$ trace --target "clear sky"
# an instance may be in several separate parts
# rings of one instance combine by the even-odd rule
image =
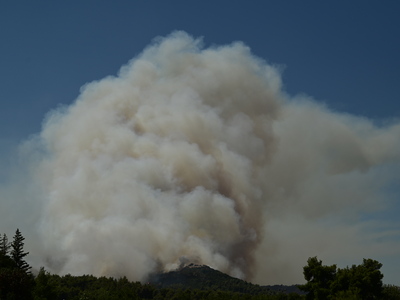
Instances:
[[[206,45],[225,44],[241,40],[250,47],[255,55],[284,68],[283,79],[286,91],[291,94],[305,93],[325,103],[333,109],[377,119],[398,118],[400,114],[400,103],[398,96],[400,60],[399,17],[400,5],[398,1],[325,1],[225,1],[58,1],[3,1],[0,5],[0,96],[2,103],[0,114],[0,139],[21,139],[39,131],[43,117],[49,110],[61,105],[71,103],[77,96],[82,84],[111,75],[115,75],[121,66],[140,52],[155,36],[164,36],[175,30],[183,30],[196,37],[203,36]]]
[[[400,102],[398,89],[400,85],[400,17],[400,1],[240,1],[230,0],[208,1],[155,1],[151,0],[131,1],[86,1],[0,1],[0,152],[3,158],[0,162],[0,179],[4,180],[10,167],[8,158],[20,142],[41,131],[42,122],[47,113],[57,107],[73,103],[86,83],[119,73],[119,68],[140,53],[156,36],[165,36],[176,30],[182,30],[195,37],[203,37],[205,46],[230,44],[235,41],[241,41],[251,48],[252,53],[282,70],[283,90],[291,96],[305,94],[324,104],[332,110],[367,118],[378,124],[384,124],[400,118]],[[400,211],[391,211],[390,217],[394,218]]]

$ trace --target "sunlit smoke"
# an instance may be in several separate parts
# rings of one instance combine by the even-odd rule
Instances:
[[[40,188],[40,221],[36,225],[40,233],[42,263],[53,272],[127,277],[133,280],[144,280],[152,272],[175,269],[183,263],[205,264],[234,276],[261,282],[272,277],[298,280],[292,269],[304,263],[312,250],[327,251],[332,245],[320,230],[334,237],[340,230],[329,222],[337,216],[348,226],[348,235],[335,237],[342,242],[354,242],[354,236],[361,236],[363,228],[353,226],[358,213],[385,208],[386,203],[381,189],[400,173],[389,166],[399,162],[400,126],[397,122],[381,128],[363,118],[332,112],[327,108],[306,97],[291,98],[282,90],[279,70],[251,54],[250,49],[241,43],[204,49],[201,42],[182,32],[177,32],[165,38],[160,38],[124,67],[118,75],[85,85],[75,103],[68,107],[56,110],[49,114],[40,135],[25,145],[24,150],[30,154],[35,182]]]
[[[51,237],[46,243],[52,257],[59,256],[61,271],[116,275],[126,274],[135,279],[143,279],[151,270],[176,268],[183,259],[193,262],[206,264],[239,277],[250,276],[253,266],[252,253],[262,237],[263,174],[276,147],[271,125],[279,113],[279,76],[273,68],[253,58],[248,48],[240,43],[225,47],[201,50],[200,40],[194,40],[183,33],[176,33],[152,46],[122,69],[118,77],[106,79],[86,85],[76,103],[63,112],[50,114],[41,136],[49,155],[40,166],[47,197],[42,228],[44,237]]]

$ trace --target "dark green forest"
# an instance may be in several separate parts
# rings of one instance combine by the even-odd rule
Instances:
[[[299,292],[278,291],[267,286],[261,286],[253,284],[234,278],[205,266],[190,265],[180,270],[150,276],[148,283],[132,282],[125,277],[117,278],[96,277],[92,275],[73,276],[69,275],[61,276],[49,273],[42,267],[36,275],[32,274],[31,268],[25,259],[29,253],[24,250],[24,238],[18,228],[11,243],[5,233],[0,238],[0,300],[50,300],[123,299],[245,299],[277,299],[281,300],[290,299],[358,299],[366,300],[373,299],[400,299],[400,288],[382,283],[383,275],[379,269],[383,266],[379,262],[371,259],[364,259],[362,264],[340,269],[336,265],[326,266],[316,257],[309,258],[306,265],[303,269],[305,284],[294,287]]]

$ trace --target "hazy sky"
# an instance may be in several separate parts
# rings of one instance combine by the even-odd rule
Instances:
[[[43,120],[48,112],[58,107],[72,104],[80,93],[80,88],[88,82],[117,74],[120,67],[139,54],[154,38],[167,35],[176,30],[182,30],[196,38],[202,37],[205,47],[241,41],[249,47],[254,55],[262,59],[282,72],[283,91],[291,97],[304,94],[327,106],[330,110],[364,118],[377,125],[388,124],[400,118],[400,105],[398,89],[400,85],[400,38],[400,1],[355,1],[222,1],[1,1],[0,6],[0,98],[2,106],[0,113],[0,181],[6,183],[16,145],[41,131]],[[382,214],[378,218],[395,220],[400,212],[400,205],[395,203],[391,210]],[[392,255],[385,262],[400,267],[399,257]],[[398,242],[400,228],[393,228],[395,239],[392,243]],[[389,268],[391,283],[395,281],[394,268]],[[394,195],[399,191],[393,186]]]

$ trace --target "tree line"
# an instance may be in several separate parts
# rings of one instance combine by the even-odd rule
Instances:
[[[306,283],[298,286],[301,290],[306,291],[305,295],[294,293],[287,294],[283,293],[270,293],[260,294],[259,289],[248,289],[244,292],[237,292],[241,288],[223,289],[217,281],[211,288],[201,289],[189,286],[176,288],[166,287],[161,288],[152,284],[143,284],[139,282],[131,282],[125,277],[117,278],[96,277],[92,275],[73,276],[68,274],[63,276],[51,274],[42,267],[36,275],[32,275],[31,268],[24,258],[30,253],[24,251],[24,238],[18,228],[11,243],[6,234],[0,235],[0,300],[85,300],[94,299],[98,300],[129,299],[192,299],[197,300],[206,299],[210,300],[219,299],[277,300],[316,299],[359,299],[363,300],[376,299],[394,300],[400,298],[400,289],[395,286],[383,285],[382,281],[383,275],[380,271],[382,264],[372,259],[364,259],[362,264],[342,269],[337,268],[336,265],[326,266],[316,257],[309,258],[303,272]]]
[[[321,260],[316,257],[312,257],[308,259],[307,264],[303,269],[303,273],[307,283],[297,287],[306,292],[306,299],[322,299],[326,300],[343,299],[365,300],[382,299],[388,300],[393,299],[400,299],[400,292],[399,287],[387,285],[384,286],[382,281],[383,275],[380,270],[382,264],[375,260],[369,259],[363,259],[363,263],[359,265],[354,265],[341,269],[334,265],[323,265]]]

